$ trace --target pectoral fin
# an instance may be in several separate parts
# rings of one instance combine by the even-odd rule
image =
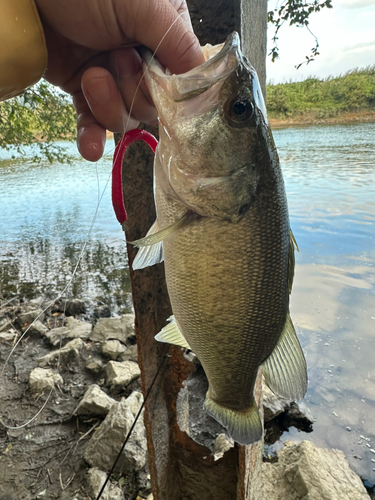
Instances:
[[[190,349],[190,347],[180,330],[175,320],[174,316],[168,317],[168,324],[154,337],[158,341],[168,343],[181,346],[185,348]]]
[[[166,228],[160,230],[156,220],[144,239],[143,238],[129,243],[137,247],[142,247],[154,245],[160,243],[164,240],[169,236],[184,226],[188,224],[192,221],[192,215],[188,212],[183,216],[171,225]]]
[[[162,242],[160,241],[148,246],[144,246],[140,248],[133,262],[132,267],[135,270],[142,269],[146,267],[154,265],[163,261],[163,249]],[[146,236],[143,240],[137,240],[142,241],[155,235],[159,233],[159,227],[158,220],[156,220],[148,232]]]
[[[303,398],[307,389],[307,377],[306,364],[303,352],[295,332],[295,330],[289,314],[288,314],[284,328],[279,340],[273,352],[265,361],[262,365],[262,370],[267,384],[274,393],[284,398],[297,401]]]

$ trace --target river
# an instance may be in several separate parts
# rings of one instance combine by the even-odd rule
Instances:
[[[375,124],[357,124],[284,129],[274,131],[274,138],[280,154],[288,197],[291,225],[300,249],[296,259],[296,272],[291,301],[291,312],[308,364],[309,387],[305,400],[316,420],[313,433],[307,435],[292,428],[282,439],[309,439],[322,446],[342,449],[356,472],[372,486],[375,482],[375,181]],[[14,296],[33,298],[41,294],[55,297],[68,283],[80,254],[82,258],[76,277],[66,294],[109,305],[117,314],[131,309],[130,288],[123,234],[112,212],[109,189],[102,193],[110,175],[112,146],[108,145],[104,158],[96,164],[84,162],[76,153],[72,165],[33,163],[26,158],[0,150],[0,267],[1,293],[5,299]],[[99,200],[103,196],[91,232],[90,226]],[[73,153],[76,146],[65,144]]]

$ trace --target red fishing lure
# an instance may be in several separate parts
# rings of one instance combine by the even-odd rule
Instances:
[[[138,140],[142,140],[152,148],[154,154],[158,143],[156,138],[146,130],[138,129],[134,129],[125,133],[125,134],[116,146],[113,158],[112,181],[112,203],[117,219],[122,226],[127,219],[127,215],[124,202],[122,180],[122,165],[124,156],[127,149],[130,144]]]

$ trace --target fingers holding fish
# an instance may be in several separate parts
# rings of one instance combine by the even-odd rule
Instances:
[[[73,95],[73,103],[75,107],[77,115],[77,146],[82,157],[89,161],[97,161],[102,157],[106,140],[106,131],[97,121],[93,115],[82,92],[80,91]]]
[[[142,122],[153,124],[157,124],[157,113],[151,97],[144,79],[141,56],[135,49],[129,48],[124,48],[114,51],[111,55],[111,63],[112,71],[115,76],[115,80],[120,93],[125,104],[126,110],[131,113],[132,117]],[[133,126],[126,129],[134,128]]]
[[[108,70],[102,67],[91,67],[82,74],[82,89],[87,105],[76,97],[74,101],[79,118],[78,123],[78,147],[82,155],[88,160],[95,161],[100,158],[97,145],[99,136],[105,135],[106,130],[116,133],[123,133],[137,127],[140,121],[152,124],[157,123],[157,115],[142,76],[141,58],[134,48],[115,50],[111,56],[111,63]]]

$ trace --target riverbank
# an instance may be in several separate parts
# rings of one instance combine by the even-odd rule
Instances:
[[[372,110],[359,110],[355,112],[351,112],[343,113],[337,116],[327,117],[319,116],[319,113],[313,112],[303,114],[290,117],[276,118],[270,114],[269,118],[270,124],[272,128],[281,128],[299,126],[333,125],[346,125],[358,123],[375,123],[375,108]]]
[[[345,74],[320,80],[312,77],[300,82],[291,82],[267,86],[267,108],[270,121],[272,127],[282,127],[289,126],[350,124],[354,123],[375,122],[375,65],[362,69],[355,69]]]
[[[3,383],[0,388],[2,404],[0,435],[0,463],[1,493],[8,498],[36,499],[89,500],[96,498],[143,401],[140,382],[133,313],[113,317],[107,307],[97,306],[92,314],[88,314],[88,306],[81,300],[59,300],[48,308],[44,297],[23,303],[16,298],[0,304],[0,363],[4,366]],[[360,479],[350,468],[342,452],[320,449],[310,442],[281,444],[279,436],[293,426],[308,433],[312,431],[313,418],[305,404],[283,400],[264,387],[262,400],[265,425],[265,447],[263,458],[262,473],[258,474],[255,499],[267,498],[274,492],[276,498],[295,497],[295,491],[302,487],[311,493],[311,498],[322,498],[324,492],[343,487],[341,497],[333,496],[332,500],[370,500]],[[122,454],[117,467],[111,476],[107,493],[102,500],[152,500],[147,459],[146,434],[142,415]],[[222,427],[216,434],[206,417],[203,424],[206,431],[195,434],[190,428],[190,435],[208,442],[213,439],[215,460],[219,460],[234,444],[222,434]],[[284,466],[290,469],[290,460],[299,477],[291,484],[283,482]],[[306,461],[300,449],[308,447],[307,455],[314,455],[314,460]],[[330,472],[327,477],[319,477],[322,463]],[[199,424],[196,409],[194,423]],[[309,479],[318,476],[319,481]]]

